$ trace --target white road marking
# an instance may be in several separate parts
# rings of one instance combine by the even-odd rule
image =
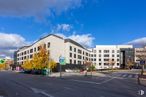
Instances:
[[[42,90],[40,89],[34,88],[30,88],[33,92],[37,94],[41,94],[47,97],[55,97],[53,96],[49,94],[48,94]]]
[[[130,78],[132,78],[132,75],[127,76]]]
[[[87,81],[77,80],[72,79],[72,81],[84,83],[95,84],[99,84],[97,85],[101,84],[106,83],[109,81],[113,80],[114,78],[113,76],[113,78],[106,80],[100,83],[95,82],[91,81]]]
[[[72,88],[67,87],[63,87],[65,88],[63,89],[72,90]]]
[[[122,77],[126,77],[127,75],[128,74],[124,74],[123,76],[122,74]]]

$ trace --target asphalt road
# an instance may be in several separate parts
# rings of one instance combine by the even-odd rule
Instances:
[[[66,77],[61,79],[59,78],[48,77],[35,75],[26,74],[22,74],[8,71],[2,71],[4,72],[0,72],[0,97],[146,97],[146,93],[143,95],[139,95],[137,91],[142,90],[146,92],[146,87],[138,85],[136,79],[137,76],[135,72],[120,72],[108,75],[109,76],[103,77],[86,77],[80,76],[82,77],[76,76]]]

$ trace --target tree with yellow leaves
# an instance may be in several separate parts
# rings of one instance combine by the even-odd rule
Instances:
[[[25,62],[24,60],[24,65],[23,63],[22,67],[27,70],[32,70],[33,69],[32,62],[29,60],[27,58]]]
[[[37,70],[41,70],[45,68],[52,70],[53,69],[57,66],[55,61],[52,59],[50,57],[49,53],[43,45],[41,45],[40,47],[39,45],[40,51],[39,52],[34,54],[32,60],[30,61],[31,60],[26,60],[23,65],[22,67],[25,69],[31,70],[36,69]]]

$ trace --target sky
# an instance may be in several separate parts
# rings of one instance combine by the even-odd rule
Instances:
[[[0,0],[0,57],[12,57],[15,50],[25,45],[31,44],[40,38],[45,36],[49,34],[55,34],[63,37],[64,38],[70,38],[83,45],[89,48],[95,47],[95,45],[108,45],[127,44],[131,44],[137,47],[142,46],[146,44],[146,4],[146,0]]]

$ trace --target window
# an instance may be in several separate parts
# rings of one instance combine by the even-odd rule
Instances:
[[[99,53],[101,53],[101,50],[99,50]]]
[[[114,57],[114,55],[111,56]]]
[[[26,59],[26,56],[24,56],[24,59]]]
[[[109,65],[106,63],[104,63],[104,65]]]
[[[119,57],[119,55],[116,56]]]
[[[119,61],[119,59],[116,60]]]
[[[117,50],[117,53],[120,53],[120,50]]]
[[[74,64],[76,64],[76,60],[74,60]]]
[[[104,59],[104,61],[109,61],[109,59]]]
[[[40,46],[38,46],[38,52],[40,50]]]
[[[70,57],[72,57],[72,53],[70,53]]]
[[[80,55],[82,51],[79,49],[78,48],[78,52]]]
[[[72,64],[72,60],[70,58],[70,64]]]
[[[23,53],[26,54],[26,51]]]
[[[104,50],[104,53],[109,53],[109,50]]]
[[[104,57],[109,57],[109,54],[105,54]]]
[[[44,48],[46,48],[46,44],[44,44]]]
[[[29,54],[29,50],[28,49],[27,54]]]
[[[94,57],[96,57],[96,54],[94,54]]]
[[[96,53],[96,50],[94,50],[94,53]]]
[[[93,54],[91,54],[91,57],[93,57]]]
[[[78,64],[81,64],[81,61],[78,61]]]
[[[72,46],[70,46],[70,51],[72,51]]]
[[[114,49],[113,51],[112,49],[112,53],[115,53]]]
[[[101,54],[99,54],[99,57],[101,57]]]
[[[114,61],[114,59],[111,60]]]
[[[33,49],[30,49],[30,53],[33,53]]]
[[[88,53],[86,51],[86,56],[88,56]]]
[[[30,55],[30,58],[32,58],[32,55]]]
[[[84,61],[84,57],[83,55],[83,59]]]
[[[50,42],[48,42],[48,48],[50,48]]]
[[[34,48],[35,53],[36,52],[36,48]]]
[[[121,64],[117,63],[117,67],[118,66]]]
[[[96,59],[93,60],[96,61]]]
[[[76,54],[74,54],[74,58],[76,58]]]
[[[81,55],[78,55],[78,59],[82,59]]]
[[[23,56],[23,51],[22,54]]]
[[[84,52],[83,50],[83,54],[84,56]]]
[[[88,60],[88,58],[86,57],[87,62]]]
[[[98,64],[101,65],[101,63]]]
[[[101,59],[98,60],[101,61]]]
[[[74,52],[76,52],[76,48],[74,48]]]
[[[22,59],[23,61],[23,56]]]

